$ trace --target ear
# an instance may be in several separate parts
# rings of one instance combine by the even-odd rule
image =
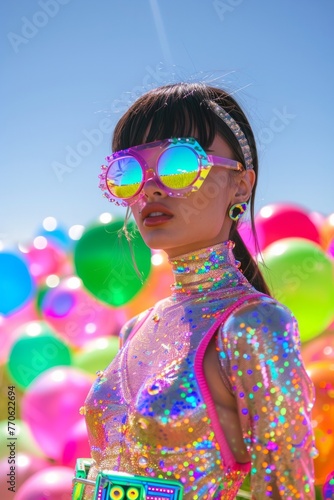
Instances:
[[[235,177],[235,184],[234,197],[232,203],[244,202],[248,201],[252,193],[256,178],[256,175],[253,169],[249,169],[242,172]]]

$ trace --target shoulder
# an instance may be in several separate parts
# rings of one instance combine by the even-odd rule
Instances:
[[[243,303],[235,309],[228,319],[231,320],[239,320],[242,318],[248,322],[251,322],[254,326],[262,323],[271,324],[273,323],[290,321],[295,322],[295,318],[292,312],[287,307],[270,296],[264,295],[258,295],[253,298],[251,298]]]
[[[239,306],[227,317],[225,322],[221,326],[219,332],[220,341],[229,339],[239,343],[244,340],[248,343],[255,343],[260,340],[261,342],[286,341],[295,345],[300,343],[297,321],[291,311],[285,306],[273,298],[265,295],[259,295],[246,301]]]
[[[124,324],[120,331],[119,335],[120,343],[120,347],[123,347],[130,335],[147,316],[148,316],[152,309],[148,309],[133,317]]]

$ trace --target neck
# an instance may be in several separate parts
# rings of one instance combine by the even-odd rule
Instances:
[[[170,259],[169,260],[172,266],[175,282],[172,286],[173,294],[180,294],[205,293],[223,288],[235,287],[241,284],[251,286],[239,270],[240,263],[235,260],[233,253],[234,243],[229,240],[224,242]]]

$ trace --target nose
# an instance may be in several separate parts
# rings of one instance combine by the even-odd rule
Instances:
[[[166,192],[159,186],[157,184],[155,180],[154,175],[144,182],[143,189],[144,196],[148,199],[153,199],[157,197],[159,198],[163,198],[168,196]]]

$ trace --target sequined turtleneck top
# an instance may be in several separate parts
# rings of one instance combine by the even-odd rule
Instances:
[[[313,403],[313,388],[301,361],[296,321],[289,311],[273,299],[256,291],[239,270],[233,255],[233,243],[228,241],[194,253],[181,256],[171,262],[175,278],[171,296],[159,302],[151,309],[128,323],[121,332],[122,347],[110,365],[100,373],[87,398],[84,409],[94,463],[89,478],[94,478],[99,470],[107,469],[179,481],[184,484],[184,500],[234,499],[248,472],[251,476],[252,499],[261,500],[272,496],[273,488],[277,488],[284,499],[313,499],[313,438],[309,414]],[[208,344],[216,341],[221,379],[236,402],[236,413],[248,459],[239,463],[229,445],[204,373],[203,360]],[[87,490],[85,498],[92,498]]]

